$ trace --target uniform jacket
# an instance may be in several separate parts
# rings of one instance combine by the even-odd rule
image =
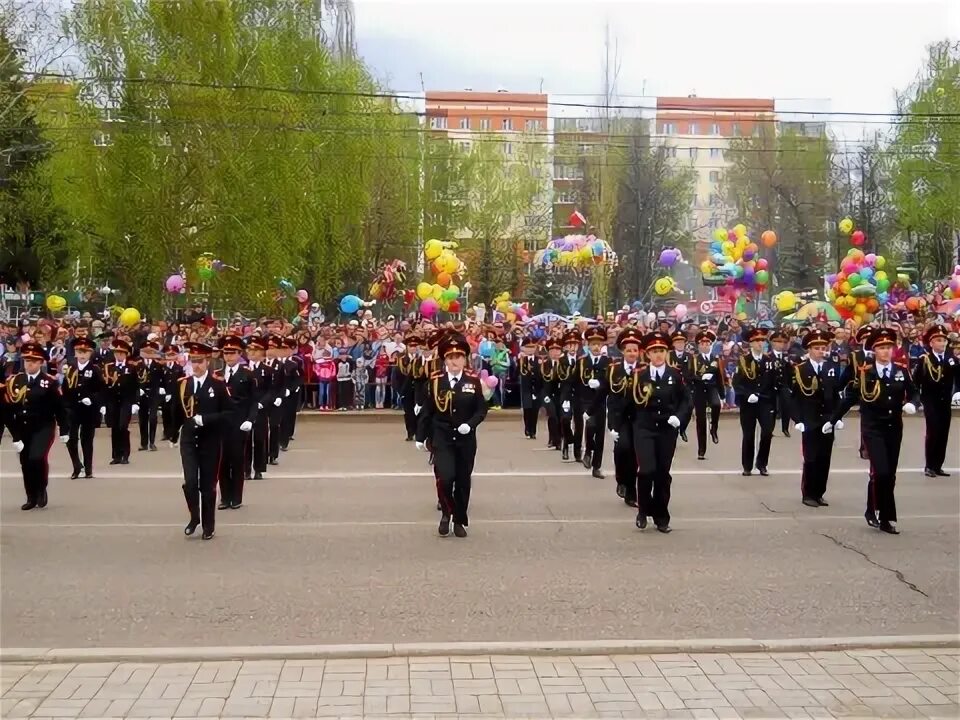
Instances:
[[[224,421],[228,418],[231,410],[229,393],[223,380],[217,378],[210,371],[197,393],[194,389],[194,376],[186,376],[180,379],[173,403],[181,426],[181,441],[192,442],[212,448],[221,441]],[[198,427],[192,419],[198,415],[202,416],[203,427]]]
[[[824,424],[831,421],[840,404],[843,391],[846,385],[844,367],[828,359],[822,360],[819,378],[815,372],[812,362],[808,359],[794,366],[791,371],[790,378],[791,405],[790,412],[794,423],[803,423],[807,428],[818,433]]]
[[[231,372],[231,376],[228,382],[224,380],[226,372],[226,368],[222,371],[215,372],[215,377],[225,383],[229,394],[229,400],[226,420],[233,426],[238,426],[246,421],[255,422],[258,409],[254,394],[255,388],[254,374],[248,367],[238,364]]]
[[[840,419],[855,405],[859,405],[861,425],[865,430],[893,423],[902,423],[902,408],[907,401],[916,405],[919,400],[919,395],[906,366],[891,362],[891,377],[885,380],[880,376],[875,361],[862,366],[852,382],[846,388],[843,400],[835,412],[832,421]]]
[[[776,399],[780,378],[780,370],[775,361],[769,354],[762,355],[759,361],[755,360],[751,352],[746,352],[740,359],[737,364],[732,381],[738,405],[742,406],[747,404],[747,398],[752,394],[756,394],[761,401],[771,402]]]
[[[474,433],[464,436],[457,432],[458,427],[465,423],[475,430],[487,415],[487,404],[483,396],[481,382],[478,376],[464,371],[455,390],[451,390],[449,377],[446,371],[433,373],[428,384],[428,398],[419,418],[416,441],[423,442],[429,438],[434,448],[443,443],[457,442],[462,438],[476,439]]]
[[[43,430],[56,422],[61,436],[69,433],[69,421],[60,386],[56,377],[42,372],[39,373],[32,387],[28,385],[28,375],[22,372],[8,378],[4,386],[4,393],[7,410],[6,422],[14,441],[20,441],[35,433]]]

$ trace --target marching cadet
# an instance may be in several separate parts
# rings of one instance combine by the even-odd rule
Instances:
[[[636,327],[626,327],[617,336],[616,344],[622,355],[622,360],[610,363],[607,383],[608,393],[606,400],[609,432],[614,442],[613,455],[617,488],[617,494],[628,506],[637,508],[637,458],[633,438],[633,427],[634,415],[632,405],[628,401],[625,393],[633,378],[642,368],[639,358],[643,336]]]
[[[297,415],[299,411],[303,385],[303,373],[301,363],[293,357],[298,347],[295,337],[286,337],[283,341],[281,356],[283,360],[283,373],[285,385],[283,403],[283,414],[281,422],[281,450],[286,451],[290,441],[294,438]]]
[[[652,517],[657,530],[663,533],[671,533],[669,506],[672,480],[671,471],[682,417],[689,412],[690,402],[689,393],[685,386],[683,373],[667,364],[669,337],[662,332],[650,332],[644,338],[644,348],[649,364],[632,374],[632,378],[623,389],[625,400],[621,409],[621,416],[632,417],[631,431],[637,466],[637,495],[638,511],[635,523],[638,528],[646,529],[648,517]]]
[[[944,325],[936,324],[926,329],[923,338],[928,350],[919,360],[914,381],[919,390],[924,413],[926,430],[924,446],[925,456],[925,473],[926,477],[949,476],[943,469],[949,437],[951,418],[951,403],[960,403],[960,366],[952,350],[947,348],[948,332]]]
[[[556,338],[550,338],[544,343],[549,356],[540,364],[540,375],[541,381],[540,396],[547,420],[548,440],[547,445],[548,449],[560,450],[563,442],[561,428],[561,384],[559,372],[563,350],[563,344],[561,340]]]
[[[110,331],[106,331],[97,335],[96,340],[100,343],[93,355],[92,361],[101,367],[114,360],[113,342],[114,334]]]
[[[70,430],[67,448],[73,467],[71,478],[76,480],[83,471],[85,478],[91,478],[93,474],[93,450],[95,433],[100,419],[99,412],[103,382],[100,370],[92,362],[94,343],[85,337],[74,339],[73,347],[75,358],[65,361],[62,370],[63,377],[62,386],[63,400],[70,419]]]
[[[733,376],[732,382],[740,412],[740,421],[742,433],[741,457],[744,476],[751,476],[754,465],[755,434],[758,424],[760,432],[759,446],[756,451],[756,466],[762,476],[769,475],[767,468],[775,419],[777,390],[779,379],[779,372],[773,360],[762,351],[767,334],[763,328],[753,328],[745,331],[743,337],[750,345],[750,352],[742,355]]]
[[[669,334],[672,347],[667,356],[667,364],[682,373],[688,387],[690,386],[689,365],[690,355],[687,351],[687,338],[685,333],[680,328]],[[689,415],[686,417],[681,417],[681,425],[679,429],[679,437],[684,443],[688,442],[686,432],[690,419]]]
[[[158,419],[157,412],[161,399],[159,393],[164,377],[164,367],[158,360],[160,347],[158,343],[148,340],[140,350],[142,361],[138,369],[139,397],[139,422],[140,444],[139,451],[149,450],[154,451],[158,450],[155,443]]]
[[[440,491],[442,513],[438,531],[441,537],[447,537],[452,516],[455,537],[466,537],[469,524],[468,512],[471,486],[471,478],[477,449],[476,429],[486,416],[487,408],[479,378],[465,371],[466,357],[471,350],[465,338],[458,334],[445,337],[439,348],[445,367],[444,371],[435,373],[430,382],[427,403],[423,409],[424,417],[418,428],[416,439],[417,450],[426,450],[425,442],[429,437],[434,455],[434,463]]]
[[[793,375],[792,363],[786,352],[786,348],[789,338],[786,332],[782,329],[776,329],[770,335],[771,356],[779,372],[779,378],[776,399],[777,412],[780,417],[782,435],[790,438],[789,425],[791,418],[791,387]]]
[[[163,440],[175,443],[179,435],[179,428],[175,423],[176,415],[172,401],[178,387],[178,380],[184,376],[184,371],[178,360],[180,353],[180,348],[172,343],[163,347],[163,353],[164,357],[161,384],[158,390],[161,404],[161,412],[163,431]]]
[[[832,335],[825,331],[813,329],[803,339],[803,346],[808,355],[807,359],[791,367],[791,400],[789,412],[793,419],[796,428],[801,434],[802,456],[801,494],[803,504],[812,507],[829,506],[824,499],[830,470],[835,431],[843,428],[842,420],[838,419],[834,422],[833,417],[840,404],[845,382],[843,367],[825,357]]]
[[[245,478],[250,476],[249,466],[252,462],[253,479],[258,480],[263,478],[263,472],[266,472],[269,453],[269,418],[273,403],[272,388],[273,372],[264,360],[268,345],[267,340],[259,337],[251,337],[247,344],[248,367],[252,375],[252,393],[257,411],[252,434],[252,450],[247,457],[245,464]]]
[[[422,408],[427,403],[429,379],[436,373],[441,371],[443,364],[438,353],[438,348],[443,339],[452,331],[440,328],[432,331],[426,338],[426,345],[423,355],[416,360],[422,363],[421,374],[425,379],[416,378],[414,387],[416,408]],[[434,462],[434,456],[429,438],[426,443],[429,453],[428,464],[434,467],[435,484],[437,491],[437,511],[442,511],[442,500],[439,479]],[[416,414],[418,418],[418,428],[424,418],[420,409],[416,409]]]
[[[47,487],[49,471],[48,456],[59,427],[59,439],[65,443],[69,441],[69,417],[63,402],[61,388],[56,378],[41,371],[47,359],[43,346],[34,342],[28,342],[21,347],[23,370],[7,378],[4,388],[5,400],[7,407],[7,425],[10,430],[14,448],[19,455],[24,487],[27,501],[20,508],[25,511],[38,507],[43,509],[48,503]]]
[[[111,465],[120,464],[129,464],[129,457],[131,448],[129,427],[132,416],[139,414],[138,393],[138,376],[136,367],[129,361],[131,346],[125,339],[117,338],[113,342],[114,359],[102,365],[102,370],[111,421]],[[101,406],[101,414],[105,414],[105,408]]]
[[[268,465],[278,465],[281,448],[283,412],[283,406],[286,390],[286,377],[283,360],[280,355],[284,340],[278,335],[273,334],[268,338],[267,349],[267,366],[270,376],[270,384],[271,392],[269,412],[269,442]]]
[[[535,354],[537,345],[536,339],[529,335],[524,338],[520,354],[517,360],[520,385],[520,397],[525,438],[536,439],[539,410],[538,396],[540,396],[542,380],[540,370],[540,364]]]
[[[398,358],[397,369],[401,376],[400,394],[403,402],[404,421],[406,432],[406,441],[413,441],[417,432],[418,423],[417,418],[421,409],[416,402],[415,381],[422,373],[422,366],[418,361],[418,349],[420,345],[420,338],[414,331],[410,331],[404,338],[406,353]]]
[[[244,347],[242,339],[235,335],[226,335],[218,343],[225,365],[221,373],[214,376],[223,381],[228,393],[227,407],[221,420],[221,433],[223,441],[223,453],[219,468],[220,503],[218,510],[236,509],[242,506],[243,488],[251,435],[258,413],[253,372],[248,368],[240,364],[241,353]]]
[[[852,352],[846,375],[847,385],[852,384],[858,376],[861,368],[871,363],[873,358],[873,353],[868,347],[868,343],[875,328],[876,327],[866,324],[858,328],[855,334],[856,343],[862,346]],[[862,422],[860,428],[861,433],[859,455],[861,459],[867,459],[867,453],[863,435],[863,427]]]
[[[592,476],[601,480],[605,477],[601,470],[606,429],[606,409],[605,400],[607,389],[603,386],[611,360],[601,352],[608,334],[603,326],[594,326],[586,331],[585,336],[589,352],[579,358],[574,374],[576,381],[567,386],[572,393],[566,397],[572,400],[572,407],[575,418],[580,414],[584,420],[584,452],[582,462],[585,468],[592,469]]]
[[[183,492],[191,518],[184,529],[184,535],[191,536],[202,523],[202,539],[207,540],[213,539],[215,527],[217,471],[222,451],[222,422],[231,409],[229,394],[225,382],[214,377],[208,367],[214,349],[202,343],[191,342],[186,344],[192,371],[179,381],[175,408],[181,419],[180,453],[184,474]]]
[[[562,338],[564,353],[557,371],[561,390],[561,422],[563,438],[562,451],[562,460],[567,461],[570,457],[570,447],[573,446],[575,461],[581,462],[582,454],[583,417],[581,412],[575,412],[571,398],[575,395],[572,384],[580,382],[576,372],[578,361],[578,356],[582,348],[582,336],[577,330],[571,329],[564,334]]]
[[[685,379],[689,381],[692,391],[692,399],[695,416],[698,460],[704,460],[707,447],[707,407],[710,412],[710,438],[714,445],[719,443],[718,430],[721,408],[721,396],[724,391],[724,381],[720,359],[713,356],[712,349],[716,336],[710,329],[697,333],[696,340],[698,351],[690,356]]]
[[[897,332],[889,328],[879,328],[870,333],[868,348],[873,351],[873,361],[861,366],[852,383],[847,387],[844,398],[831,419],[834,425],[855,405],[859,405],[863,439],[870,465],[866,518],[867,524],[889,534],[899,534],[894,490],[903,432],[902,413],[915,414],[918,394],[907,368],[892,361],[892,350],[897,340]]]

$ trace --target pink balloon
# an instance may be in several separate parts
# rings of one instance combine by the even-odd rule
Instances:
[[[489,373],[486,369],[482,369],[480,373],[481,380],[485,380],[489,375]]]
[[[165,284],[166,290],[171,293],[180,293],[185,287],[185,282],[183,277],[178,274],[173,274],[166,279]]]
[[[678,304],[675,308],[674,312],[678,320],[682,319],[686,316],[688,312],[688,308],[683,304]]]
[[[428,318],[434,316],[437,312],[439,308],[438,303],[432,298],[427,298],[421,302],[419,310],[421,315]]]
[[[488,388],[492,389],[496,387],[499,381],[498,377],[493,375],[489,375],[484,381]]]
[[[296,294],[296,299],[300,302],[305,302],[309,299],[309,295],[307,291],[303,289],[299,289]]]

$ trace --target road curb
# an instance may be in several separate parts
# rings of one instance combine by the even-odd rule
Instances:
[[[419,643],[318,645],[131,648],[0,648],[0,663],[167,662],[240,660],[289,660],[445,656],[510,655],[570,656],[575,655],[632,655],[698,653],[757,653],[944,648],[960,648],[960,634],[877,636],[828,638],[796,638],[760,640],[744,638],[672,640],[625,640]]]

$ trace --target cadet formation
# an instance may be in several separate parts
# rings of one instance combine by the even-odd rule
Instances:
[[[138,453],[157,451],[157,435],[179,449],[184,475],[182,489],[188,517],[184,535],[214,538],[216,512],[242,508],[245,481],[262,480],[294,439],[303,380],[293,337],[225,335],[216,347],[188,342],[186,368],[176,362],[182,348],[148,342],[135,352],[127,340],[106,334],[94,341],[83,337],[74,342],[75,358],[64,362],[61,379],[43,372],[46,355],[42,345],[27,342],[21,350],[23,369],[5,378],[0,406],[0,431],[8,429],[22,469],[26,511],[48,506],[48,455],[58,439],[66,445],[74,479],[95,477],[93,446],[97,427],[109,427],[110,464],[131,464],[131,419],[137,417]],[[700,332],[689,346],[685,333],[646,332],[630,325],[619,330],[613,347],[607,347],[608,329],[599,325],[543,339],[524,337],[517,366],[524,437],[536,440],[542,411],[546,426],[546,444],[565,462],[580,462],[593,478],[603,481],[606,438],[612,442],[614,489],[625,505],[636,510],[635,527],[670,533],[671,469],[679,441],[687,444],[690,421],[694,421],[697,460],[706,461],[711,445],[718,445],[721,400],[727,381],[723,361],[712,352],[716,338],[711,331]],[[801,434],[802,462],[798,501],[810,508],[825,507],[835,437],[852,407],[860,408],[860,455],[869,462],[864,518],[872,528],[898,535],[895,490],[905,415],[924,411],[925,475],[944,477],[952,404],[960,403],[960,360],[948,346],[947,328],[934,324],[922,335],[926,350],[912,369],[892,360],[897,331],[886,327],[862,326],[855,337],[860,347],[844,365],[831,353],[833,333],[813,328],[802,337],[803,359],[793,361],[786,353],[787,333],[755,327],[742,332],[746,347],[729,379],[739,406],[742,475],[766,476],[777,419],[785,436],[793,429]],[[488,407],[481,378],[467,367],[471,346],[458,329],[442,327],[424,336],[413,330],[404,339],[405,352],[398,360],[405,438],[427,454],[434,473],[440,536],[467,537],[473,468],[478,450],[478,431]],[[210,369],[213,354],[220,354],[222,369]]]

